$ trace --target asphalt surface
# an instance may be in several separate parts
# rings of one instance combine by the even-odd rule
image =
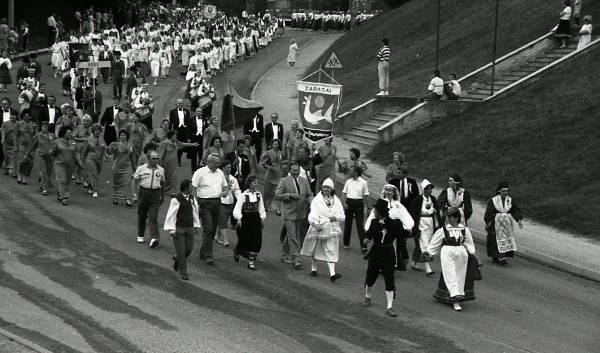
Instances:
[[[263,245],[256,271],[249,271],[243,262],[235,264],[231,250],[215,245],[216,265],[210,266],[199,262],[197,248],[190,258],[190,282],[182,282],[171,268],[172,243],[163,231],[160,246],[154,250],[136,243],[136,210],[111,205],[110,184],[103,184],[99,199],[90,199],[81,187],[73,185],[72,205],[64,207],[52,196],[42,197],[33,182],[26,186],[18,185],[10,178],[0,175],[0,327],[54,352],[155,352],[159,353],[208,352],[553,352],[598,352],[600,319],[600,288],[597,284],[518,259],[513,260],[509,267],[497,267],[488,263],[482,268],[484,279],[476,283],[476,300],[464,304],[461,314],[434,301],[432,296],[438,280],[439,262],[434,263],[435,278],[428,278],[420,271],[397,272],[396,319],[384,316],[385,298],[382,277],[375,285],[372,308],[361,307],[366,264],[353,237],[353,249],[341,252],[337,270],[343,277],[335,283],[329,282],[326,265],[320,264],[318,277],[309,277],[310,266],[307,260],[300,271],[280,262],[278,241],[281,220],[269,213],[263,235]],[[161,82],[164,104],[176,98],[182,82],[174,77]],[[266,72],[268,66],[255,61],[245,63],[247,70]],[[110,167],[107,162],[101,180],[108,181]],[[161,223],[166,212],[166,202],[159,213]],[[183,166],[181,176],[189,175],[189,167]]]

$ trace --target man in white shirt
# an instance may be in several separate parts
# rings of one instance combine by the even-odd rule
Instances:
[[[362,252],[365,253],[367,248],[364,242],[364,219],[365,205],[368,210],[370,209],[368,199],[369,194],[367,182],[361,177],[362,171],[360,167],[355,166],[350,169],[351,176],[345,183],[342,191],[343,195],[342,201],[345,211],[345,219],[343,239],[343,245],[344,249],[349,249],[352,229],[352,221],[355,217],[357,231]]]
[[[165,176],[164,169],[158,165],[159,158],[158,152],[153,151],[148,154],[148,162],[138,167],[133,175],[132,184],[134,199],[138,198],[138,230],[137,243],[144,243],[144,237],[146,225],[146,221],[148,221],[151,240],[149,244],[151,248],[155,248],[159,242],[158,215],[158,211],[163,199]]]
[[[235,204],[235,200],[240,198],[241,190],[236,178],[230,174],[231,170],[231,161],[225,160],[221,162],[221,168],[228,182],[228,192],[227,196],[221,197],[221,207],[219,217],[218,231],[216,237],[216,242],[226,247],[230,245],[228,241],[227,233],[229,226],[229,221]]]
[[[441,78],[441,74],[439,70],[434,70],[432,79],[428,87],[428,94],[420,98],[421,101],[428,100],[439,100],[442,98],[444,91],[444,83]]]
[[[221,170],[217,168],[219,161],[219,156],[211,155],[207,157],[206,166],[199,169],[193,174],[192,180],[192,184],[197,196],[201,219],[203,226],[203,238],[199,258],[206,261],[207,264],[214,265],[213,249],[212,247],[219,219],[221,197],[227,196],[229,191],[227,180],[225,176]]]

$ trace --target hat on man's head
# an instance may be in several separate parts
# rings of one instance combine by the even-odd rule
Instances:
[[[387,216],[389,212],[388,203],[389,202],[383,199],[378,199],[375,204],[374,207],[379,213],[385,215],[387,218]]]

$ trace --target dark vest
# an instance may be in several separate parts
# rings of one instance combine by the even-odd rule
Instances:
[[[256,202],[250,202],[249,196],[247,193],[245,196],[245,201],[243,205],[242,206],[242,213],[259,213],[258,206],[260,199],[260,194],[256,194],[257,198]]]
[[[176,228],[182,227],[182,228],[186,227],[190,228],[194,227],[193,207],[189,200],[183,195],[183,194],[179,193],[175,196],[178,201],[180,205],[177,213],[176,222]]]

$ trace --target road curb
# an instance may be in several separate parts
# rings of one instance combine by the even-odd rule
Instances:
[[[2,335],[8,338],[9,339],[14,341],[38,353],[54,353],[24,338],[20,336],[16,335],[11,332],[4,329],[0,328],[0,335]]]
[[[250,94],[250,100],[255,100],[255,94],[256,90],[259,86],[265,77],[272,73],[276,68],[287,60],[287,57],[280,61],[264,73],[257,81],[253,87],[253,88]],[[301,46],[299,49],[301,49],[312,43],[315,38],[311,38],[308,42]]]

